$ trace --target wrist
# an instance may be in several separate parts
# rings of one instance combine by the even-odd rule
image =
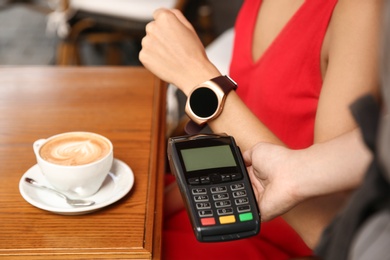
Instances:
[[[310,158],[311,154],[310,153],[311,147],[305,149],[299,150],[290,150],[290,155],[292,159],[290,162],[294,162],[287,168],[292,169],[293,176],[289,176],[292,182],[291,189],[292,198],[299,203],[317,195],[316,192],[318,185],[313,178],[315,178],[315,173],[310,163],[312,158]]]
[[[202,70],[194,71],[189,75],[186,76],[184,75],[180,78],[177,86],[182,90],[187,97],[189,96],[189,95],[196,86],[211,79],[222,75],[211,63],[211,66],[204,66]]]

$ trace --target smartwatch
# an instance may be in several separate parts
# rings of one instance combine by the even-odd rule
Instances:
[[[193,125],[188,127],[194,127],[197,125],[201,127],[210,121],[218,117],[222,111],[225,100],[227,95],[231,90],[235,90],[237,88],[237,84],[228,76],[219,76],[196,86],[191,92],[187,99],[185,111],[191,120],[188,124]]]

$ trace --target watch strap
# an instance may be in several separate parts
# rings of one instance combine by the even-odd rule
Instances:
[[[199,125],[194,122],[195,121],[189,120],[186,124],[184,128],[184,129],[186,133],[191,135],[200,133],[202,130],[207,125]]]
[[[209,81],[211,81],[217,84],[222,89],[226,96],[231,90],[235,90],[237,88],[237,84],[228,76],[226,75],[222,75],[224,76],[219,76],[214,78]],[[229,80],[226,80],[227,79]]]

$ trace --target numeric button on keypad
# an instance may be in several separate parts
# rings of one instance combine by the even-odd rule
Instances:
[[[233,214],[233,209],[231,208],[221,208],[223,209],[218,209],[217,211],[218,215],[226,215]]]
[[[215,194],[213,195],[213,199],[217,201],[218,200],[224,200],[229,199],[229,195],[226,193],[223,193],[219,194]]]
[[[195,188],[193,189],[192,190],[192,194],[194,195],[207,194],[207,192],[206,188]]]
[[[241,197],[245,197],[247,194],[245,190],[240,190],[242,191],[237,191],[233,192],[233,197],[236,198]]]
[[[245,198],[241,198],[235,199],[235,204],[238,205],[248,204],[249,200],[247,197],[243,197]]]
[[[222,200],[224,201],[219,201],[215,202],[216,209],[217,208],[226,207],[231,206],[231,204],[230,200]]]
[[[226,186],[223,186],[219,187],[212,187],[211,189],[211,193],[220,193],[227,192],[227,188]]]
[[[199,202],[201,203],[196,203],[196,206],[198,210],[203,209],[210,209],[211,207],[211,203],[209,202]]]
[[[243,187],[245,187],[243,183],[237,183],[239,184],[234,184],[230,186],[232,191],[241,190],[245,188]]]
[[[200,202],[209,201],[209,197],[206,195],[197,195],[199,196],[194,196],[194,200],[197,202]]]

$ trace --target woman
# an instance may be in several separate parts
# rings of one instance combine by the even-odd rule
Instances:
[[[378,79],[377,74],[377,49],[382,1],[350,0],[246,0],[239,14],[235,28],[236,36],[230,75],[238,84],[238,90],[229,92],[221,114],[207,124],[216,132],[224,132],[235,137],[243,152],[259,142],[266,142],[285,145],[296,150],[332,139],[356,127],[348,109],[349,104],[359,96],[368,92],[377,94]],[[219,244],[200,244],[193,240],[184,234],[192,232],[186,224],[182,227],[178,225],[186,215],[182,211],[166,218],[164,255],[170,259],[190,254],[186,247],[193,248],[201,257],[225,254],[228,259],[246,255],[260,258],[282,259],[311,253],[300,240],[299,236],[311,247],[315,246],[323,229],[341,206],[346,194],[336,194],[329,197],[323,197],[305,201],[287,212],[283,217],[299,235],[297,236],[281,218],[262,224],[261,235],[250,239]],[[204,49],[193,28],[178,10],[160,10],[155,12],[154,21],[146,26],[147,35],[142,42],[143,47],[139,56],[142,63],[160,78],[177,86],[188,96],[196,85],[221,75],[215,66],[207,59]],[[167,206],[174,206],[169,210],[178,210],[180,205],[176,203],[178,195],[177,189],[172,189],[166,196]],[[174,245],[181,250],[173,251]]]

